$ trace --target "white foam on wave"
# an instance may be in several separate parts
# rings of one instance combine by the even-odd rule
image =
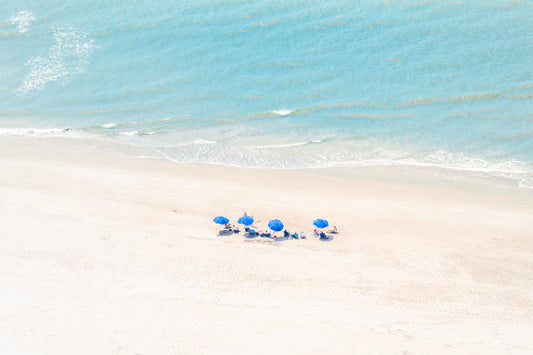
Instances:
[[[194,144],[216,144],[216,141],[207,140],[199,138],[200,139],[196,139],[191,143]]]
[[[512,159],[502,160],[496,160],[471,156],[462,153],[442,151],[424,152],[412,152],[400,150],[393,148],[379,147],[374,144],[367,146],[359,146],[357,150],[353,146],[335,145],[330,147],[312,144],[317,142],[310,141],[287,144],[282,144],[262,146],[240,146],[229,143],[211,147],[198,147],[193,143],[188,143],[158,147],[158,151],[168,159],[179,162],[216,164],[252,168],[281,169],[310,169],[334,167],[380,167],[384,166],[413,167],[442,169],[444,176],[454,178],[462,176],[504,179],[508,181],[512,181],[521,187],[533,188],[533,168],[530,163]]]
[[[93,40],[87,37],[87,33],[76,30],[73,26],[63,26],[53,28],[53,34],[55,39],[55,43],[49,50],[48,55],[44,57],[38,56],[29,60],[26,64],[30,66],[31,70],[26,76],[22,83],[14,92],[18,95],[23,95],[34,90],[41,89],[49,82],[62,80],[65,84],[72,76],[83,72],[88,62],[89,56],[96,47]]]
[[[272,111],[274,113],[280,116],[285,116],[289,115],[293,112],[292,110],[284,109],[281,109]]]
[[[64,129],[55,128],[47,129],[25,128],[0,128],[0,136],[40,136],[57,135],[63,133]]]
[[[396,152],[379,149],[370,154],[364,153],[357,157],[351,159],[331,161],[322,167],[365,167],[396,166],[430,168],[442,169],[468,175],[476,176],[495,177],[509,179],[516,182],[521,187],[532,188],[533,180],[533,171],[528,163],[512,159],[501,161],[493,161],[476,157],[472,157],[462,153],[455,153],[442,150],[437,151],[416,157],[404,152]]]
[[[300,146],[308,144],[308,142],[297,142],[299,143],[284,144],[268,145],[248,146],[247,146],[243,148],[254,149],[267,149],[284,148]]]
[[[28,11],[21,11],[16,14],[17,15],[12,16],[9,20],[10,23],[17,26],[17,29],[19,33],[23,33],[27,32],[30,28],[32,23],[35,19],[35,18],[32,12]]]
[[[480,158],[469,156],[463,153],[456,153],[440,150],[421,155],[416,157],[406,152],[396,151],[392,151],[381,148],[377,148],[373,151],[365,152],[361,152],[350,160],[341,160],[329,163],[327,167],[336,166],[369,166],[384,165],[388,166],[395,165],[402,165],[421,166],[436,167],[448,169],[488,173],[507,173],[524,174],[533,173],[526,167],[526,163],[511,159],[504,161],[492,161]]]
[[[162,144],[162,142],[149,136],[154,136],[158,133],[154,131],[127,131],[118,133],[118,135],[123,137],[114,136],[115,138],[108,136],[105,138],[115,139],[123,143],[129,144],[140,147],[144,147],[151,150],[175,150],[176,152],[183,149],[187,151],[193,151],[197,149],[204,149],[202,147],[215,146],[217,142],[216,141],[199,138],[197,139],[168,144]],[[216,148],[212,151],[215,152]]]
[[[282,148],[286,148],[300,146],[307,145],[313,143],[320,143],[324,141],[320,139],[318,140],[309,141],[292,143],[283,144],[265,145],[250,146],[246,146],[243,148],[252,149],[269,149]]]
[[[103,124],[102,127],[105,128],[112,128],[117,126],[117,124],[115,123],[111,123],[107,124]]]
[[[91,135],[72,128],[0,128],[0,136],[23,137],[36,137],[40,138],[55,137],[80,138],[88,138],[92,137]]]
[[[386,166],[434,168],[448,170],[457,175],[504,178],[516,182],[518,186],[525,188],[533,188],[533,167],[531,163],[510,159],[496,161],[489,158],[473,157],[463,153],[440,150],[421,154],[395,149],[377,146],[373,144],[355,149],[351,147],[335,146],[331,147],[312,144],[322,142],[322,140],[263,146],[240,146],[229,143],[216,145],[217,141],[200,138],[176,144],[162,146],[142,135],[150,135],[154,132],[140,133],[135,130],[118,133],[125,138],[120,140],[116,135],[114,140],[152,150],[161,154],[167,159],[178,162],[189,162],[215,164],[254,168],[296,169],[338,167],[375,167]],[[53,137],[78,138],[102,138],[97,131],[95,136],[83,129],[59,128],[0,128],[0,136],[43,138]],[[292,147],[296,150],[283,149]]]

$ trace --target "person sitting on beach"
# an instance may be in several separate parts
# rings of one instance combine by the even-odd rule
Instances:
[[[336,226],[333,226],[333,229],[328,230],[328,233],[337,234],[338,234],[338,231]]]
[[[314,237],[317,237],[319,234],[317,230],[318,229],[314,229],[313,234]]]

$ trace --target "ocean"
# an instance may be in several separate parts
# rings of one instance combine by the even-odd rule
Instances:
[[[94,144],[112,142],[135,147],[134,154],[185,162],[217,164],[245,167],[287,169],[374,166],[421,166],[456,174],[494,177],[524,188],[533,188],[533,3],[529,1],[223,1],[160,1],[0,0],[0,136],[46,139],[65,138],[92,140]]]

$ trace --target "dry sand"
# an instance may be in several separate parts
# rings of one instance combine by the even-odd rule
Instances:
[[[493,187],[489,184],[443,181],[428,173],[389,169],[353,169],[305,171],[271,171],[200,165],[183,165],[161,160],[137,159],[22,144],[4,139],[0,143],[0,354],[55,354],[274,353],[278,354],[343,353],[533,353],[533,192],[526,190]],[[245,211],[254,216],[260,229],[272,218],[281,218],[290,231],[306,231],[308,239],[276,242],[262,238],[246,239],[241,235],[219,237],[212,219],[221,213],[235,221]],[[342,232],[328,243],[311,237],[313,218],[326,218]]]

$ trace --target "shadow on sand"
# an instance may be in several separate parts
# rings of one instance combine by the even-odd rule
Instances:
[[[319,240],[324,242],[328,242],[333,240],[334,238],[334,236],[329,234],[326,234],[325,237],[320,237]]]
[[[233,234],[234,233],[233,230],[220,230],[218,234],[220,236],[228,236]]]
[[[248,232],[247,232],[243,234],[244,237],[249,239],[253,239],[258,237],[260,236],[256,233],[252,234]]]

